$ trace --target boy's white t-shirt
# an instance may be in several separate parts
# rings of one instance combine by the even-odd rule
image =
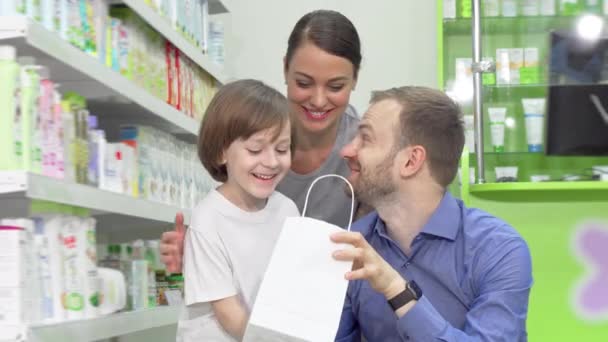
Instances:
[[[248,212],[241,209],[228,200],[216,190],[212,190],[193,210],[191,224],[186,234],[184,250],[185,309],[178,324],[177,341],[233,341],[232,337],[225,332],[215,317],[210,302],[239,294],[249,311],[251,311],[260,285],[285,219],[288,217],[299,216],[298,209],[293,201],[276,191],[270,196],[264,209],[256,212]]]

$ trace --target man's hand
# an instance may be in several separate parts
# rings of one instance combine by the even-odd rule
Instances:
[[[184,218],[182,212],[177,212],[175,219],[175,230],[162,233],[160,248],[161,259],[169,273],[182,273],[183,250],[185,234]]]
[[[356,232],[339,232],[331,235],[331,241],[338,243],[344,243],[352,245],[354,248],[345,249],[334,252],[333,256],[336,260],[349,261],[353,261],[353,269],[345,274],[345,279],[350,280],[363,279],[367,280],[372,288],[382,294],[389,300],[404,290],[406,282],[401,275],[374,250],[360,233]]]

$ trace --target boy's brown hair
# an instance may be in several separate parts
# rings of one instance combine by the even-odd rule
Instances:
[[[223,153],[235,140],[248,138],[259,131],[276,127],[276,133],[273,139],[277,139],[282,129],[290,123],[289,116],[289,106],[285,96],[273,88],[259,81],[250,79],[245,79],[226,84],[219,89],[208,106],[201,124],[198,139],[198,156],[203,165],[214,179],[219,182],[224,182],[228,179],[226,167],[222,162]],[[294,142],[292,133],[291,150],[293,155]]]

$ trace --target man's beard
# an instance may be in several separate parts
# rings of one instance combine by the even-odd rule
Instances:
[[[358,178],[355,184],[353,184],[355,195],[357,200],[370,206],[375,207],[381,202],[388,200],[392,194],[396,191],[396,187],[393,181],[391,172],[394,162],[395,153],[391,152],[386,158],[371,171],[366,168],[362,167]]]

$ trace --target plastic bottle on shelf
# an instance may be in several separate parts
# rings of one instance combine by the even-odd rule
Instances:
[[[560,15],[565,16],[572,16],[576,15],[580,12],[581,8],[581,3],[579,3],[579,0],[559,0],[559,10]]]
[[[24,16],[26,13],[26,0],[2,0],[0,3],[0,16]]]
[[[114,250],[115,254],[118,259],[119,269],[125,277],[126,282],[127,286],[127,293],[126,310],[132,310],[133,307],[132,302],[132,285],[131,262],[132,247],[128,244],[118,244],[114,246]]]
[[[65,160],[62,139],[65,137],[62,117],[63,113],[63,109],[61,103],[61,95],[59,91],[59,84],[55,83],[53,93],[53,100],[52,107],[53,107],[50,144],[50,154],[53,159],[54,165],[52,172],[52,176],[56,178],[63,179],[65,178]]]
[[[35,116],[34,127],[34,139],[32,143],[32,167],[34,172],[41,173],[47,176],[55,176],[55,161],[54,152],[52,149],[52,134],[54,114],[54,97],[55,88],[54,83],[50,80],[50,76],[47,68],[44,67],[39,70],[40,77],[40,90],[38,100],[38,112]]]
[[[495,17],[499,16],[500,10],[500,4],[499,0],[484,0],[482,5],[483,9],[483,15],[486,17]]]
[[[523,0],[522,4],[522,8],[521,11],[523,16],[538,16],[539,14],[539,4],[538,0]]]
[[[132,309],[137,310],[148,308],[148,262],[145,258],[144,243],[142,240],[137,240],[133,242],[133,250],[131,262],[131,285]]]
[[[76,155],[76,136],[75,117],[72,111],[72,107],[70,101],[66,99],[61,101],[61,122],[63,133],[62,144],[64,172],[64,179],[69,182],[75,182],[76,178],[76,161],[75,163]]]
[[[32,57],[25,56],[16,59],[21,66],[20,80],[21,94],[20,104],[22,117],[21,128],[22,136],[20,140],[23,155],[22,162],[22,169],[32,171],[32,154],[33,118],[37,116],[38,106],[39,86],[40,78],[38,72],[40,66],[35,65],[35,59]]]
[[[501,12],[503,17],[516,17],[518,14],[518,5],[516,0],[502,0],[502,5]]]
[[[75,174],[75,182],[82,184],[86,184],[88,180],[88,126],[88,119],[89,113],[86,107],[86,100],[78,94],[73,92],[68,92],[64,95],[64,99],[68,101],[69,105],[69,111],[73,116],[74,130],[75,136],[73,144],[72,158]]]
[[[147,281],[148,289],[147,293],[148,297],[148,302],[147,307],[149,308],[157,306],[157,298],[156,275],[156,271],[159,267],[160,262],[159,249],[159,240],[149,240],[145,242],[145,259],[147,262],[147,273],[148,277]]]
[[[40,22],[41,20],[41,0],[26,0],[26,15],[30,18],[34,19],[36,21]]]
[[[541,0],[539,8],[540,14],[542,16],[554,16],[556,13],[556,5],[555,0]]]
[[[209,55],[212,61],[220,66],[224,66],[224,29],[222,23],[218,21],[211,21],[209,24]]]
[[[602,12],[602,5],[600,0],[585,0],[585,11],[590,13],[601,14]]]
[[[87,174],[88,184],[96,187],[103,183],[104,171],[105,166],[104,162],[105,158],[105,144],[106,146],[105,132],[98,128],[98,123],[97,116],[91,114],[88,119],[88,149],[89,153],[88,158],[88,170]]]
[[[21,99],[21,90],[19,85],[20,71],[20,67],[16,60],[16,49],[12,46],[2,45],[0,51],[0,86],[0,169],[20,169],[23,161],[23,154],[21,142],[22,136],[22,116],[20,103]]]

